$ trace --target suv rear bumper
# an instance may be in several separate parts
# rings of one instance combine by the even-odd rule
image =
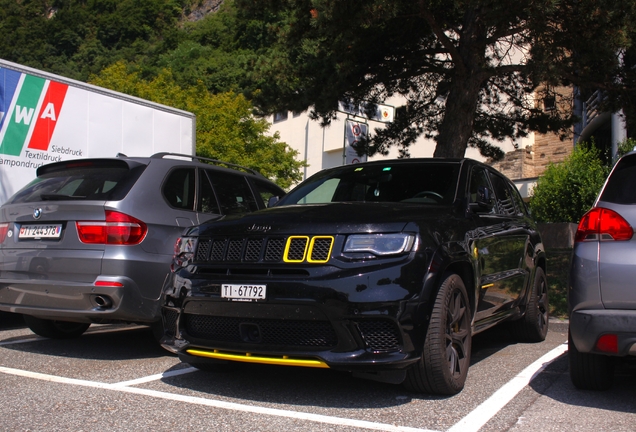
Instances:
[[[97,281],[104,282],[113,286],[97,286],[93,283],[41,280],[10,279],[6,278],[0,279],[0,311],[30,315],[40,318],[67,321],[93,323],[101,323],[118,321],[125,322],[148,323],[156,321],[160,318],[160,299],[153,300],[141,297],[137,286],[132,279],[124,277],[99,277]]]
[[[626,356],[629,355],[636,356],[636,310],[578,310],[571,313],[569,326],[571,338],[575,344],[578,351],[584,353],[596,353],[608,355]],[[618,353],[614,354],[598,350],[596,344],[599,338],[607,334],[616,334],[618,342]]]

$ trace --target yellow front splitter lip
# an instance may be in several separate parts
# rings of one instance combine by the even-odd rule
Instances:
[[[327,364],[320,360],[312,359],[293,358],[288,356],[265,356],[249,353],[242,353],[224,352],[217,350],[210,351],[194,349],[189,349],[185,351],[191,355],[201,357],[223,360],[235,361],[251,363],[266,364],[289,366],[309,367],[316,368],[330,368]]]

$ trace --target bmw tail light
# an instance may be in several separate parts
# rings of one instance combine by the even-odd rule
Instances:
[[[8,231],[9,223],[5,223],[0,223],[0,243],[3,243],[6,237]]]
[[[141,243],[147,234],[147,227],[145,223],[126,214],[114,211],[105,210],[105,221],[80,221],[76,222],[77,231],[81,242],[89,244],[133,245]]]
[[[592,241],[621,241],[630,240],[633,236],[633,229],[629,223],[619,214],[612,210],[600,207],[596,207],[585,214],[579,223],[575,237],[575,242]]]

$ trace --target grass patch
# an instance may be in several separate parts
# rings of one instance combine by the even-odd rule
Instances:
[[[567,301],[567,291],[569,267],[570,267],[571,249],[553,249],[546,251],[547,261],[547,276],[549,292],[550,313],[552,317],[563,318],[568,318]]]

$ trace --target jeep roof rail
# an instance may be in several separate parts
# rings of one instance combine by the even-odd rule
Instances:
[[[151,158],[161,159],[167,156],[172,156],[191,159],[194,161],[202,162],[206,162],[210,164],[219,165],[223,165],[236,170],[242,170],[254,175],[261,176],[262,178],[262,174],[255,170],[250,168],[235,164],[219,160],[212,159],[203,157],[184,154],[167,152],[162,152],[151,155]]]

